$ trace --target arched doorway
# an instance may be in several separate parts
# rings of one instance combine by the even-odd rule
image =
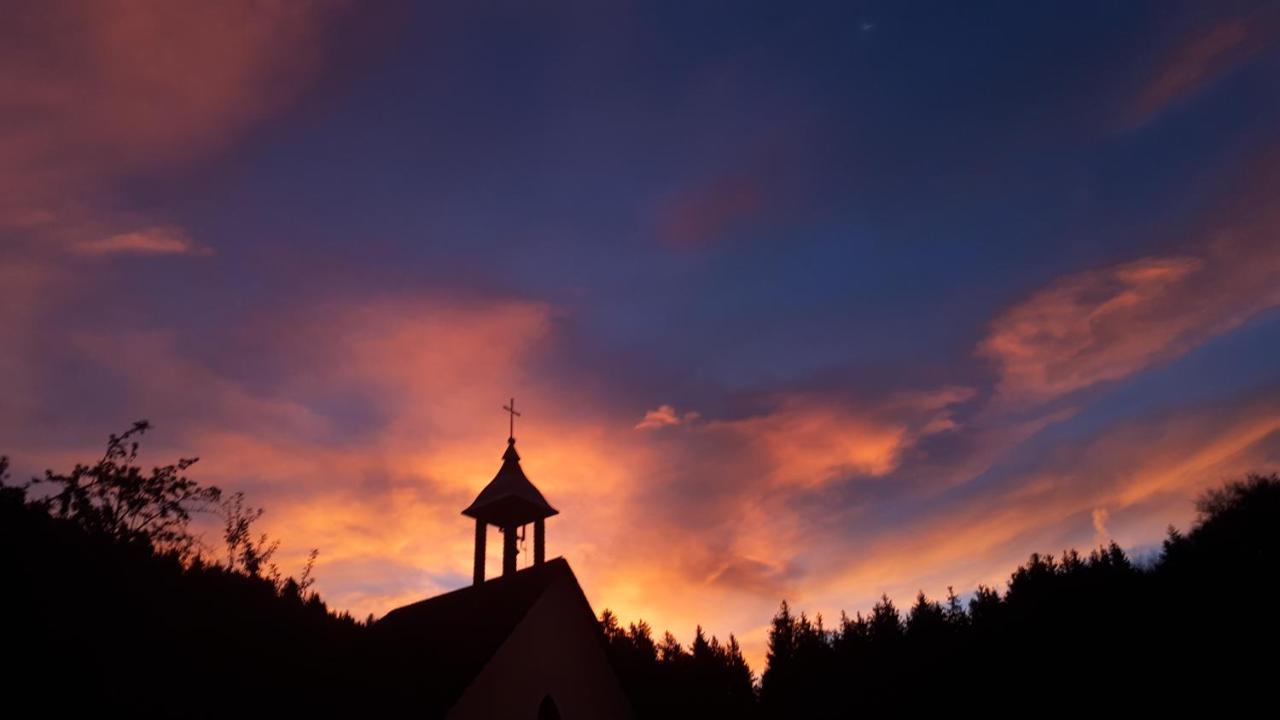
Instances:
[[[557,706],[552,697],[548,694],[543,699],[540,705],[537,716],[537,720],[561,720],[561,716]]]

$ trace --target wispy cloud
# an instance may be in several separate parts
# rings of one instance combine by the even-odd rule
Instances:
[[[1201,327],[1198,303],[1182,304],[1180,295],[1186,292],[1196,274],[1204,272],[1205,262],[1193,257],[1148,258],[1077,274],[1059,280],[1002,314],[992,323],[991,332],[980,344],[979,353],[997,362],[1001,369],[1000,392],[1027,401],[1047,400],[1102,381],[1124,377],[1177,350],[1213,329]]]
[[[119,254],[188,255],[208,256],[213,254],[213,250],[192,240],[182,228],[171,226],[157,226],[140,230],[112,235],[101,239],[82,242],[76,245],[76,251],[86,255],[97,256]]]
[[[1054,551],[1070,547],[1087,548],[1104,537],[1128,547],[1158,541],[1169,522],[1184,526],[1192,516],[1192,499],[1203,490],[1248,471],[1275,467],[1275,453],[1280,447],[1280,403],[1274,395],[1230,409],[1217,406],[1188,407],[1176,413],[1145,416],[1119,432],[1112,427],[1079,441],[1060,444],[1031,467],[990,478],[980,492],[956,491],[946,504],[916,513],[910,521],[862,534],[856,528],[836,539],[817,538],[812,553],[826,557],[851,544],[862,548],[833,567],[805,578],[812,601],[825,612],[869,606],[882,591],[901,598],[921,589],[937,597],[951,584],[970,588],[980,582],[1001,585],[1011,569],[1031,551]]]
[[[1127,120],[1131,126],[1142,125],[1163,112],[1186,102],[1209,87],[1268,51],[1274,50],[1276,41],[1280,39],[1280,13],[1274,5],[1269,4],[1246,15],[1229,18],[1185,37],[1166,50],[1146,82],[1133,99],[1129,108]]]
[[[659,238],[670,246],[684,248],[704,247],[722,240],[760,215],[766,208],[766,187],[762,178],[746,170],[733,170],[713,177],[702,182],[682,187],[666,199],[658,211],[657,230]]]
[[[62,0],[55,2],[21,2],[9,8],[0,30],[0,115],[5,118],[0,140],[0,227],[18,229],[45,242],[69,238],[74,245],[113,223],[109,184],[118,178],[178,169],[228,147],[253,124],[288,106],[309,86],[322,62],[327,27],[345,3],[241,0],[213,3],[189,1]]]
[[[695,411],[680,413],[671,405],[664,404],[652,410],[646,411],[640,422],[635,425],[635,430],[651,430],[688,424],[697,421],[701,415]]]
[[[1120,379],[1184,353],[1280,304],[1280,215],[1267,188],[1277,172],[1274,161],[1268,164],[1241,196],[1226,205],[1206,227],[1198,241],[1179,254],[1146,257],[1072,274],[1057,280],[996,317],[978,348],[978,354],[994,362],[999,372],[997,388],[999,402],[1007,406],[1024,406],[1048,401],[1103,382]]]
[[[1110,512],[1105,508],[1099,507],[1093,509],[1091,514],[1093,526],[1095,531],[1095,544],[1098,545],[1104,544],[1110,540],[1111,534],[1107,527],[1107,523],[1110,517]]]

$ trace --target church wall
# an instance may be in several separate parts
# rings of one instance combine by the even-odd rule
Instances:
[[[556,582],[547,589],[446,716],[450,720],[524,718],[534,720],[546,694],[552,696],[564,720],[629,718],[631,714],[624,694],[602,648],[596,620],[571,580],[565,579]]]

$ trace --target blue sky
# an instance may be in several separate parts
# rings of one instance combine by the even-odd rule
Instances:
[[[337,606],[375,614],[465,581],[471,533],[457,513],[496,469],[505,429],[500,406],[513,393],[530,409],[518,434],[527,470],[563,514],[550,525],[552,551],[573,561],[593,603],[686,635],[695,622],[739,637],[755,660],[777,601],[828,613],[863,609],[884,591],[899,597],[1000,582],[1027,553],[1107,542],[1149,548],[1169,523],[1188,524],[1197,492],[1245,472],[1280,464],[1278,220],[1280,16],[1268,3],[516,3],[119,3],[19,1],[1,35],[0,315],[10,339],[0,350],[1,446],[21,475],[91,457],[105,435],[145,416],[158,427],[148,443],[157,463],[175,454],[200,454],[197,478],[248,492],[293,560],[319,547],[318,586]]]

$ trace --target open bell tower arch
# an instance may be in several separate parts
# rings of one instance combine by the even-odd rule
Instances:
[[[494,525],[503,533],[503,577],[516,573],[517,538],[522,528],[530,523],[534,524],[534,565],[545,563],[545,519],[559,513],[546,500],[524,473],[520,465],[520,457],[515,448],[514,421],[517,416],[513,397],[510,404],[502,408],[510,414],[509,434],[507,448],[502,457],[503,463],[495,476],[481,491],[474,501],[461,513],[476,520],[473,583],[479,586],[485,579],[487,525]]]

